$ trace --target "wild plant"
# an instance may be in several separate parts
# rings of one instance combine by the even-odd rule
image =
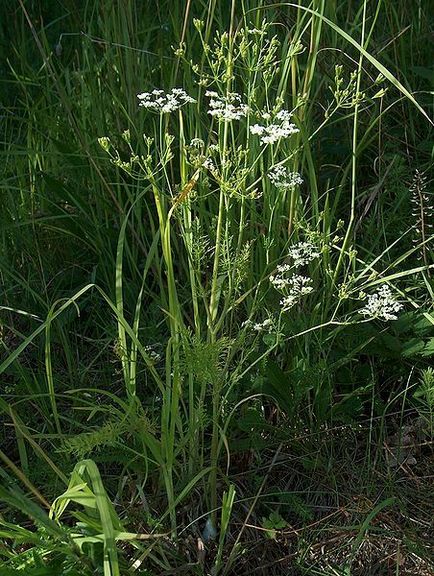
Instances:
[[[414,177],[409,189],[411,195],[412,209],[412,215],[414,219],[414,237],[413,241],[420,251],[420,256],[426,267],[429,269],[430,260],[429,256],[430,248],[430,240],[432,239],[433,233],[434,203],[430,195],[427,191],[427,186],[426,177],[417,170],[416,171]]]
[[[332,371],[352,361],[376,338],[371,332],[341,358],[332,347],[353,328],[376,321],[380,327],[412,308],[432,323],[432,314],[413,297],[406,281],[433,268],[426,253],[422,262],[406,270],[406,263],[432,240],[424,223],[422,239],[408,252],[390,258],[400,239],[374,253],[368,241],[362,248],[357,237],[358,161],[383,114],[382,107],[388,83],[420,108],[406,87],[368,51],[381,2],[368,21],[366,0],[360,10],[360,43],[329,19],[325,1],[314,2],[311,8],[285,4],[296,20],[288,35],[268,19],[269,5],[239,11],[233,0],[227,28],[215,29],[217,4],[211,1],[208,12],[189,26],[189,2],[180,43],[175,46],[169,73],[131,91],[140,72],[136,65],[126,68],[135,80],[120,79],[126,104],[119,112],[112,104],[121,100],[105,93],[100,103],[99,144],[112,163],[91,157],[92,175],[106,196],[85,198],[71,193],[67,177],[61,189],[68,199],[65,214],[71,226],[70,235],[100,255],[99,267],[73,296],[49,304],[38,294],[44,314],[32,319],[39,325],[0,365],[4,373],[40,335],[46,335],[43,350],[46,387],[40,401],[45,427],[61,446],[59,452],[72,460],[93,457],[114,447],[123,456],[122,464],[137,477],[136,488],[140,495],[153,481],[165,496],[155,528],[161,527],[169,516],[172,537],[180,533],[180,505],[194,491],[200,494],[200,505],[209,538],[219,538],[214,573],[223,570],[223,547],[235,500],[235,488],[228,481],[236,422],[245,406],[256,406],[265,420],[267,398],[279,405],[292,425],[305,416],[313,430],[337,414]],[[56,324],[68,313],[95,307],[91,292],[106,312],[102,333],[111,347],[117,391],[89,388],[59,394],[56,373]],[[92,505],[91,537],[107,563],[117,564],[113,539],[124,530],[106,499],[104,527],[95,515],[97,493],[89,494],[89,459],[75,468],[72,484],[56,503],[55,510],[87,496]],[[317,144],[326,130],[349,121],[349,158],[330,182],[318,176]],[[318,77],[318,61],[325,27],[356,51],[356,61],[346,66],[337,63],[329,80]],[[28,469],[26,442],[31,434],[14,418],[21,464]],[[89,418],[78,425],[62,408],[70,403]],[[364,112],[373,112],[369,128],[362,134],[361,119]],[[376,72],[366,81],[363,68],[368,64]],[[93,108],[97,99],[86,98],[80,104]],[[113,109],[110,123],[102,117],[109,106]],[[82,219],[82,229],[73,228],[77,213]],[[75,365],[71,348],[67,353],[68,367]],[[18,285],[26,285],[21,275],[12,276]],[[195,54],[186,39],[201,46]],[[24,311],[5,306],[8,312],[22,315]],[[99,73],[86,80],[98,84]],[[245,430],[255,431],[246,417]],[[350,390],[345,400],[360,392]],[[33,161],[44,165],[37,153]]]
[[[413,396],[417,399],[418,404],[418,408],[422,417],[425,421],[426,428],[429,432],[431,438],[433,436],[434,424],[434,370],[431,366],[422,370],[418,386]]]
[[[338,236],[342,225],[324,235],[314,230],[320,221],[318,198],[311,223],[300,216],[312,207],[302,203],[303,177],[298,171],[303,146],[297,135],[305,131],[302,112],[307,95],[285,97],[289,71],[303,50],[300,43],[282,46],[265,19],[257,28],[242,24],[207,40],[204,34],[205,22],[193,21],[202,43],[203,59],[199,64],[188,59],[185,45],[174,52],[196,78],[196,91],[187,93],[183,88],[155,89],[138,94],[138,108],[147,115],[147,132],[133,141],[130,129],[122,135],[128,146],[125,160],[109,136],[100,137],[100,143],[113,163],[141,182],[146,189],[133,203],[146,202],[151,228],[155,233],[145,270],[156,270],[161,306],[167,321],[167,339],[164,371],[153,369],[161,399],[160,456],[174,534],[176,530],[174,475],[181,468],[194,482],[209,473],[209,502],[213,524],[218,501],[218,470],[236,387],[272,359],[286,369],[290,369],[293,341],[317,331],[332,339],[334,331],[373,319],[394,320],[402,307],[389,286],[395,274],[374,271],[380,256],[370,264],[359,260],[355,250],[349,246],[353,221],[349,222],[343,236]],[[367,97],[360,92],[360,71],[352,73],[347,87],[343,87],[342,68],[337,66],[333,95],[335,100],[313,138],[338,109],[356,109]],[[135,395],[137,357],[121,322],[118,337],[122,345],[124,374],[130,394]],[[117,268],[117,313],[124,319],[122,271],[127,215],[119,238]],[[326,300],[308,298],[323,285],[328,285]],[[135,319],[136,333],[140,317],[141,290],[137,302]],[[210,434],[209,454],[203,449]],[[304,316],[294,324],[292,317]],[[365,305],[355,303],[366,298]]]
[[[0,487],[1,499],[10,505],[12,509],[22,512],[34,522],[36,530],[30,530],[21,525],[5,522],[0,516],[0,532],[4,541],[11,541],[12,545],[31,546],[30,552],[24,548],[21,552],[9,554],[7,564],[2,567],[4,574],[13,574],[24,570],[30,575],[43,573],[52,574],[90,575],[100,571],[106,576],[119,576],[127,568],[127,564],[120,555],[118,550],[119,542],[130,543],[140,552],[142,548],[138,541],[164,537],[163,533],[152,537],[146,534],[129,533],[123,526],[116,511],[105,490],[98,468],[92,460],[87,459],[78,462],[72,471],[69,483],[65,491],[55,499],[49,510],[48,514],[11,483],[7,488]],[[63,523],[62,518],[66,513],[68,508],[75,508],[67,522]],[[75,525],[70,525],[71,517],[75,519]]]

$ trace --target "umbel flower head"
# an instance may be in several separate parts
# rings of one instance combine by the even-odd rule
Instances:
[[[214,91],[207,91],[204,95],[210,98],[208,114],[217,118],[223,121],[239,120],[247,115],[249,111],[248,105],[242,103],[240,94],[234,93],[229,93],[225,96],[220,95]]]
[[[299,275],[293,275],[289,280],[287,286],[287,294],[281,299],[280,304],[281,308],[283,312],[289,310],[300,301],[302,297],[313,292],[312,280],[311,278]]]
[[[273,123],[266,125],[255,124],[250,127],[250,131],[251,133],[260,137],[261,144],[273,144],[283,138],[287,138],[293,134],[299,132],[299,129],[294,124],[290,122],[291,114],[288,110],[281,109],[276,115]],[[269,114],[263,115],[263,118],[267,119]]]
[[[397,314],[404,306],[396,300],[389,287],[386,283],[379,287],[375,293],[368,296],[366,306],[358,312],[363,315],[372,318],[380,318],[386,320],[397,320]]]
[[[262,322],[255,322],[251,320],[247,320],[243,322],[242,327],[246,327],[250,328],[255,332],[266,332],[270,333],[273,331],[274,327],[274,323],[272,319],[271,318],[267,318]]]
[[[268,171],[268,177],[272,184],[278,188],[285,190],[292,189],[299,185],[303,184],[303,180],[298,172],[290,172],[286,166],[278,165]]]
[[[188,95],[182,88],[174,88],[167,94],[162,90],[156,89],[151,92],[144,92],[137,95],[139,102],[139,106],[161,113],[169,113],[177,110],[187,103],[192,103],[196,102],[193,98]]]
[[[315,259],[320,257],[320,254],[313,244],[309,242],[299,242],[290,247],[288,252],[288,256],[293,260],[293,267],[303,266],[308,264]]]
[[[291,270],[294,266],[287,264],[283,264],[276,267],[277,273],[269,277],[270,282],[274,288],[283,294],[283,298],[280,300],[280,304],[282,311],[288,311],[300,301],[302,297],[313,292],[314,289],[312,285],[313,282],[311,278],[297,274],[293,274],[292,276],[288,276]]]

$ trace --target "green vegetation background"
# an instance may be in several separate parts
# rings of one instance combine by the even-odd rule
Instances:
[[[320,507],[339,507],[340,492],[368,496],[372,505],[406,512],[413,494],[422,510],[429,500],[426,483],[419,481],[420,492],[404,482],[400,493],[382,450],[383,441],[421,417],[432,426],[434,402],[429,370],[434,352],[432,325],[432,249],[422,249],[410,193],[416,170],[425,175],[428,205],[432,197],[434,78],[434,1],[303,1],[298,3],[336,24],[334,28],[293,5],[243,1],[36,1],[12,1],[0,5],[0,90],[2,155],[0,185],[0,316],[2,400],[0,522],[7,545],[1,549],[5,576],[27,565],[28,574],[75,574],[114,574],[130,574],[137,559],[140,573],[169,573],[173,566],[189,566],[192,573],[247,573],[255,563],[255,552],[241,552],[259,540],[243,524],[258,524],[276,546],[276,533],[291,524],[298,528],[322,518]],[[191,68],[174,53],[182,39],[187,60],[201,61],[203,51],[193,19],[203,19],[208,37],[246,22],[259,26],[265,16],[286,51],[291,40],[300,37],[306,49],[299,55],[290,86],[308,90],[309,97],[300,120],[306,135],[320,126],[334,86],[335,65],[343,65],[345,78],[359,66],[361,89],[369,94],[364,106],[342,108],[298,156],[297,165],[306,182],[294,206],[295,241],[306,235],[329,242],[342,219],[352,253],[330,263],[342,269],[343,283],[353,272],[369,279],[369,263],[376,259],[376,269],[403,276],[399,289],[407,305],[404,315],[392,325],[376,323],[310,332],[283,348],[267,363],[259,363],[260,349],[270,343],[239,341],[231,358],[230,347],[249,311],[226,316],[227,333],[201,340],[207,321],[196,323],[190,294],[191,268],[184,249],[182,225],[177,221],[170,230],[172,267],[168,268],[158,212],[149,201],[136,202],[145,185],[111,162],[97,140],[108,135],[126,155],[122,134],[128,128],[135,143],[149,130],[149,117],[136,105],[138,92],[178,86],[195,96],[198,91]],[[317,294],[285,327],[296,333],[328,319],[336,287],[316,270]],[[217,378],[247,357],[247,345],[261,370],[251,379],[234,379],[224,409],[217,403],[222,391],[215,387],[194,413],[184,406],[196,402],[196,385],[209,391]],[[54,523],[46,509],[65,490],[74,469],[70,488],[80,492],[76,509],[89,497],[90,506]],[[149,343],[191,381],[190,397],[167,392],[167,376],[174,368],[145,361]],[[372,90],[379,70],[340,34],[341,30],[360,43],[417,101],[426,116],[388,80]],[[337,573],[347,574],[347,564],[355,558],[372,517],[362,511],[350,517],[359,530]],[[207,518],[221,529],[204,562],[185,534],[202,537]],[[178,547],[156,537],[150,545],[119,534],[155,531],[170,534]],[[206,116],[186,115],[184,129],[191,137],[206,134]],[[202,204],[203,233],[211,238],[219,204]],[[182,172],[182,158],[170,164],[172,182],[179,192],[192,175]],[[421,533],[411,539],[405,531],[418,559],[432,556]],[[196,330],[184,335],[182,353],[173,344],[174,324]],[[251,282],[260,280],[261,253],[249,272]],[[324,431],[346,428],[347,439],[325,438]],[[256,236],[264,229],[260,213],[249,223]],[[81,548],[74,539],[75,521],[83,523]],[[291,460],[288,468],[274,469],[281,452]],[[293,554],[308,564],[305,542]],[[169,269],[175,274],[176,302],[170,288]],[[422,461],[432,463],[432,450],[424,447]],[[290,107],[297,95],[288,90],[286,104]],[[425,426],[420,444],[432,441]],[[81,494],[84,478],[93,494]],[[304,490],[306,476],[319,478]],[[430,476],[430,464],[415,475]],[[178,311],[169,320],[161,310]],[[131,363],[124,361],[127,341]],[[234,420],[230,411],[243,404]],[[266,493],[270,503],[259,504]]]

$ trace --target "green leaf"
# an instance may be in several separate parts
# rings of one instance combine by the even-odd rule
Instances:
[[[423,340],[417,338],[413,338],[405,343],[402,348],[402,353],[403,357],[411,357],[421,353],[424,350],[425,344]]]
[[[288,415],[292,413],[293,409],[293,405],[291,401],[291,390],[289,376],[283,372],[279,366],[271,360],[267,365],[264,374],[264,381],[262,387],[262,392],[267,395],[273,398],[281,409]]]
[[[238,428],[243,431],[251,433],[252,432],[259,432],[263,431],[266,424],[264,418],[260,412],[256,408],[249,407],[239,418],[236,423]]]
[[[424,348],[421,352],[421,355],[424,357],[429,357],[433,355],[434,355],[434,338],[430,338],[427,343],[426,343]]]

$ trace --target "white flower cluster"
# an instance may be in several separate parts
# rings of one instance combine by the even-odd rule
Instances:
[[[388,285],[383,283],[374,294],[368,296],[366,306],[359,311],[360,314],[373,318],[381,318],[385,320],[396,320],[397,316],[396,313],[400,311],[404,306],[397,301],[396,301]]]
[[[287,138],[293,134],[299,132],[299,129],[294,124],[290,122],[291,114],[288,110],[281,110],[276,114],[275,119],[280,123],[272,123],[266,126],[265,125],[255,124],[250,127],[250,132],[260,137],[261,144],[273,144],[283,138]]]
[[[274,323],[272,319],[271,318],[267,318],[267,319],[260,323],[254,322],[250,320],[245,321],[242,325],[242,328],[246,326],[259,333],[260,332],[266,332],[270,333],[272,332],[274,327]]]
[[[288,252],[288,256],[293,260],[293,266],[296,267],[305,265],[309,263],[313,260],[320,257],[320,253],[316,249],[314,245],[308,242],[298,242],[291,247]]]
[[[282,290],[286,288],[289,284],[291,278],[285,277],[285,273],[292,268],[288,265],[283,265],[277,267],[278,274],[274,275],[270,275],[269,279],[271,284],[278,290]]]
[[[214,161],[210,158],[209,157],[205,159],[202,165],[205,168],[211,172],[217,172],[217,169]]]
[[[312,283],[312,279],[304,276],[299,275],[295,275],[288,279],[287,285],[288,293],[281,299],[280,304],[283,311],[287,311],[300,301],[302,297],[312,292],[313,290]]]
[[[290,277],[285,275],[294,267],[288,264],[285,264],[277,266],[277,274],[269,276],[270,283],[279,291],[283,292],[284,296],[280,303],[283,311],[287,311],[299,301],[301,297],[310,293],[313,291],[312,283],[312,279],[308,277],[300,275],[294,275]]]
[[[261,29],[254,28],[246,30],[248,33],[253,35],[262,36],[266,34],[266,30],[265,29]]]
[[[144,350],[148,355],[151,361],[155,363],[159,362],[161,359],[161,355],[157,352],[155,350],[153,346],[147,345],[149,346],[145,346]]]
[[[210,98],[208,114],[216,117],[224,121],[239,120],[247,115],[249,109],[247,105],[242,103],[240,94],[234,93],[229,93],[225,96],[220,95],[214,91],[207,91],[204,95]]]
[[[151,92],[144,92],[137,95],[139,102],[139,106],[147,108],[160,113],[169,113],[177,110],[187,103],[192,103],[196,102],[193,98],[188,95],[182,88],[173,88],[169,93],[165,94],[163,90],[156,89]]]
[[[299,173],[295,172],[290,172],[286,166],[278,165],[270,170],[268,173],[268,177],[273,185],[275,185],[277,188],[286,190],[295,188],[297,185],[301,185],[304,182]]]
[[[198,148],[203,148],[205,145],[204,141],[200,138],[193,138],[190,142],[189,146],[191,147]]]

